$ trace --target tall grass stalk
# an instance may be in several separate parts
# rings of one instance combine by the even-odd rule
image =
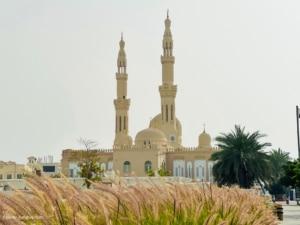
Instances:
[[[51,178],[29,177],[27,181],[30,191],[14,191],[10,193],[0,193],[0,224],[14,225],[25,224],[70,225],[102,225],[106,224],[113,225],[207,225],[276,225],[278,220],[273,216],[272,210],[264,198],[248,191],[237,188],[220,188],[213,185],[205,185],[197,183],[182,184],[178,183],[163,183],[156,184],[149,182],[144,182],[128,187],[114,184],[111,186],[99,183],[93,183],[92,189],[83,189],[70,184],[67,179],[63,182],[54,182]]]

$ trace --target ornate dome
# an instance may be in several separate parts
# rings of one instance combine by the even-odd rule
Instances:
[[[138,145],[163,145],[167,144],[167,139],[165,135],[161,130],[153,128],[147,128],[137,133],[136,137],[135,138],[135,144]]]
[[[209,134],[205,132],[205,129],[199,136],[199,147],[205,147],[203,148],[211,147],[211,138]]]
[[[159,129],[163,126],[162,122],[162,118],[161,113],[157,115],[152,119],[151,119],[150,123],[150,127],[153,128],[159,128]],[[179,135],[180,136],[181,136],[182,130],[181,122],[176,118],[176,129]]]
[[[164,133],[167,138],[169,144],[173,146],[174,147],[180,147],[181,145],[181,134],[182,130],[180,121],[176,118],[176,120],[175,127],[171,127],[166,123],[162,121],[162,117],[161,114],[157,114],[150,122],[150,123],[149,127],[152,128],[158,129]]]

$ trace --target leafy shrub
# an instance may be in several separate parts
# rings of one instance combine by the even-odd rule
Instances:
[[[147,171],[147,175],[153,177],[151,176],[155,176],[155,172],[151,169],[150,169]]]

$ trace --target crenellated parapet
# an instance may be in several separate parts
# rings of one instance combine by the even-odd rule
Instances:
[[[151,151],[155,150],[154,151],[162,150],[158,145],[144,146],[138,146],[134,145],[132,146],[128,146],[124,145],[126,146],[114,146],[113,149],[114,153],[116,151],[146,151],[153,150]]]
[[[194,147],[181,147],[179,148],[166,148],[166,152],[212,152],[219,151],[219,148],[217,147],[204,148]]]
[[[63,154],[70,154],[74,153],[77,154],[79,152],[88,151],[102,153],[112,153],[113,151],[113,149],[92,149],[88,150],[84,149],[65,149],[64,151],[63,149]]]
[[[88,151],[84,149],[67,149],[62,151],[62,166],[64,166],[64,164],[69,162],[72,161],[79,161],[83,159],[85,155],[83,154],[87,152]],[[99,157],[101,160],[101,157],[106,158],[113,158],[113,149],[93,149],[91,150],[87,150],[90,151],[91,153],[95,153],[97,156],[99,153]]]

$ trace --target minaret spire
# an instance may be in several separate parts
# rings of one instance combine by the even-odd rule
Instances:
[[[119,147],[117,146],[132,145],[132,140],[128,133],[129,129],[128,118],[128,112],[130,104],[130,99],[127,98],[127,82],[128,76],[126,71],[127,63],[126,55],[125,50],[125,42],[123,39],[123,33],[121,33],[121,39],[119,43],[120,48],[118,53],[117,64],[117,71],[116,75],[117,85],[117,97],[114,101],[115,108],[116,112],[115,131],[115,137],[114,146]]]
[[[161,117],[163,125],[163,129],[167,137],[170,137],[170,143],[175,145],[177,144],[181,144],[180,136],[182,135],[178,133],[177,127],[177,123],[175,109],[175,99],[177,91],[177,87],[174,83],[174,68],[175,58],[173,55],[173,42],[171,30],[171,21],[169,17],[169,9],[167,12],[167,16],[164,22],[165,26],[162,43],[163,50],[163,54],[161,55],[162,73],[162,83],[159,87],[160,94],[161,98]]]
[[[173,52],[173,42],[172,35],[170,27],[171,27],[171,20],[169,18],[169,10],[167,10],[167,18],[165,20],[165,29],[163,39],[163,51],[164,49],[163,55],[166,56],[172,56]]]
[[[161,55],[162,73],[162,82],[159,88],[160,95],[161,99],[161,113],[151,120],[150,124],[150,128],[155,128],[159,129],[163,131],[168,140],[168,144],[175,148],[181,147],[181,138],[182,130],[180,121],[176,118],[176,111],[175,100],[177,92],[177,85],[174,84],[174,68],[175,58],[173,55],[173,42],[171,30],[171,21],[169,15],[169,11],[168,9],[166,17],[164,21],[164,31],[162,41],[162,45],[163,51]]]
[[[123,31],[121,34],[121,39],[119,43],[120,48],[119,50],[117,62],[118,70],[119,74],[121,72],[126,73],[126,69],[127,65],[126,55],[124,47],[125,47],[125,43],[123,39]]]

